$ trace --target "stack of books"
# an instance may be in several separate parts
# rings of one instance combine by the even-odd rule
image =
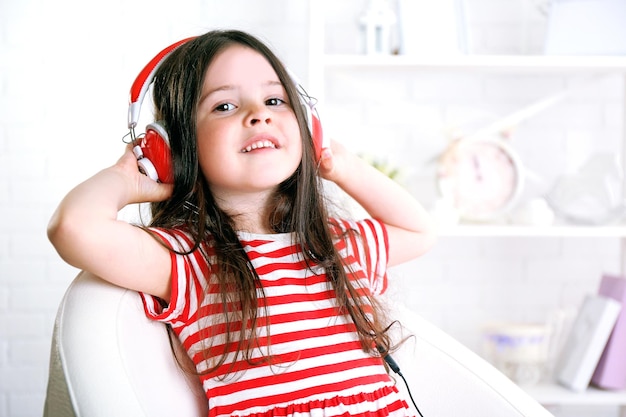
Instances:
[[[562,385],[574,391],[583,391],[591,384],[602,389],[617,390],[626,388],[626,308],[621,307],[626,305],[626,278],[608,275],[604,275],[601,280],[600,287],[597,295],[587,295],[578,313],[563,349],[556,371],[557,381]]]

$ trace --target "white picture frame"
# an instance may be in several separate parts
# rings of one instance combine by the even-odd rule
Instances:
[[[622,0],[552,0],[549,9],[549,13],[544,50],[545,55],[626,55],[626,1]]]

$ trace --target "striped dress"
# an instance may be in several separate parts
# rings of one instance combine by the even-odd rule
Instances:
[[[290,234],[253,234],[240,232],[239,238],[261,281],[265,298],[259,300],[258,327],[251,362],[229,352],[226,363],[200,377],[209,402],[209,416],[404,416],[412,414],[384,367],[381,359],[363,352],[351,320],[338,312],[333,291],[323,270],[315,267],[307,268]],[[214,367],[215,361],[200,352],[207,348],[218,356],[225,352],[223,308],[215,295],[218,290],[209,272],[213,268],[211,244],[204,246],[209,262],[197,251],[189,255],[172,254],[172,287],[170,304],[163,308],[156,298],[142,293],[146,314],[153,319],[170,324],[200,372]],[[350,279],[359,280],[363,290],[375,295],[383,292],[386,286],[387,243],[385,227],[379,221],[370,219],[361,221],[339,221],[337,229],[356,229],[362,238],[337,239],[336,247],[355,273]],[[188,249],[192,244],[188,235],[179,230],[154,230],[172,249]]]

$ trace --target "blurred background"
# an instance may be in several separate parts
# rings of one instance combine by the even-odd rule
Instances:
[[[40,416],[45,395],[51,333],[57,306],[77,271],[63,263],[46,238],[46,225],[59,200],[79,182],[112,163],[121,155],[126,127],[128,90],[138,72],[160,49],[180,39],[216,28],[236,28],[250,31],[266,41],[301,80],[311,95],[317,97],[325,133],[343,142],[401,182],[438,218],[442,233],[437,246],[424,257],[391,270],[389,297],[422,315],[478,353],[488,358],[486,331],[495,322],[538,326],[551,336],[539,375],[523,382],[559,416],[617,416],[625,397],[621,392],[590,404],[560,392],[551,396],[542,387],[552,388],[554,357],[586,294],[596,294],[603,274],[620,275],[623,269],[623,187],[621,162],[624,138],[626,53],[614,31],[599,37],[597,28],[584,26],[592,20],[613,31],[612,18],[624,10],[619,1],[607,1],[598,9],[562,9],[585,1],[482,0],[394,1],[182,0],[175,3],[159,0],[88,2],[73,0],[0,0],[0,416]],[[441,194],[441,157],[455,140],[487,128],[486,137],[503,143],[520,181],[509,185],[515,197],[503,209],[479,219],[465,215],[452,197]],[[151,119],[146,105],[141,116]]]

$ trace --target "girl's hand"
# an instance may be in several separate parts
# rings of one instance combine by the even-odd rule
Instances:
[[[330,148],[324,148],[322,151],[321,158],[319,164],[319,173],[324,179],[335,182],[341,181],[346,171],[346,166],[348,162],[348,152],[344,146],[338,142],[332,140]]]
[[[127,204],[133,203],[154,202],[165,200],[171,196],[173,189],[173,185],[160,183],[151,179],[139,171],[136,158],[132,151],[133,145],[129,144],[124,153],[116,163],[116,164],[109,169],[124,177],[127,186],[126,195]]]
[[[365,209],[370,216],[379,220],[387,226],[389,245],[389,259],[388,264],[392,266],[412,259],[426,252],[434,244],[436,237],[436,232],[434,224],[430,216],[418,202],[401,186],[337,142],[333,141],[330,148],[323,150],[318,173],[325,179],[335,183]]]
[[[74,267],[88,271],[110,282],[123,287],[169,299],[171,258],[168,250],[142,229],[118,219],[119,210],[129,204],[166,200],[172,193],[173,185],[161,184],[140,173],[131,146],[128,146],[124,154],[114,165],[102,170],[78,185],[66,195],[53,215],[48,226],[48,236],[62,258]]]

